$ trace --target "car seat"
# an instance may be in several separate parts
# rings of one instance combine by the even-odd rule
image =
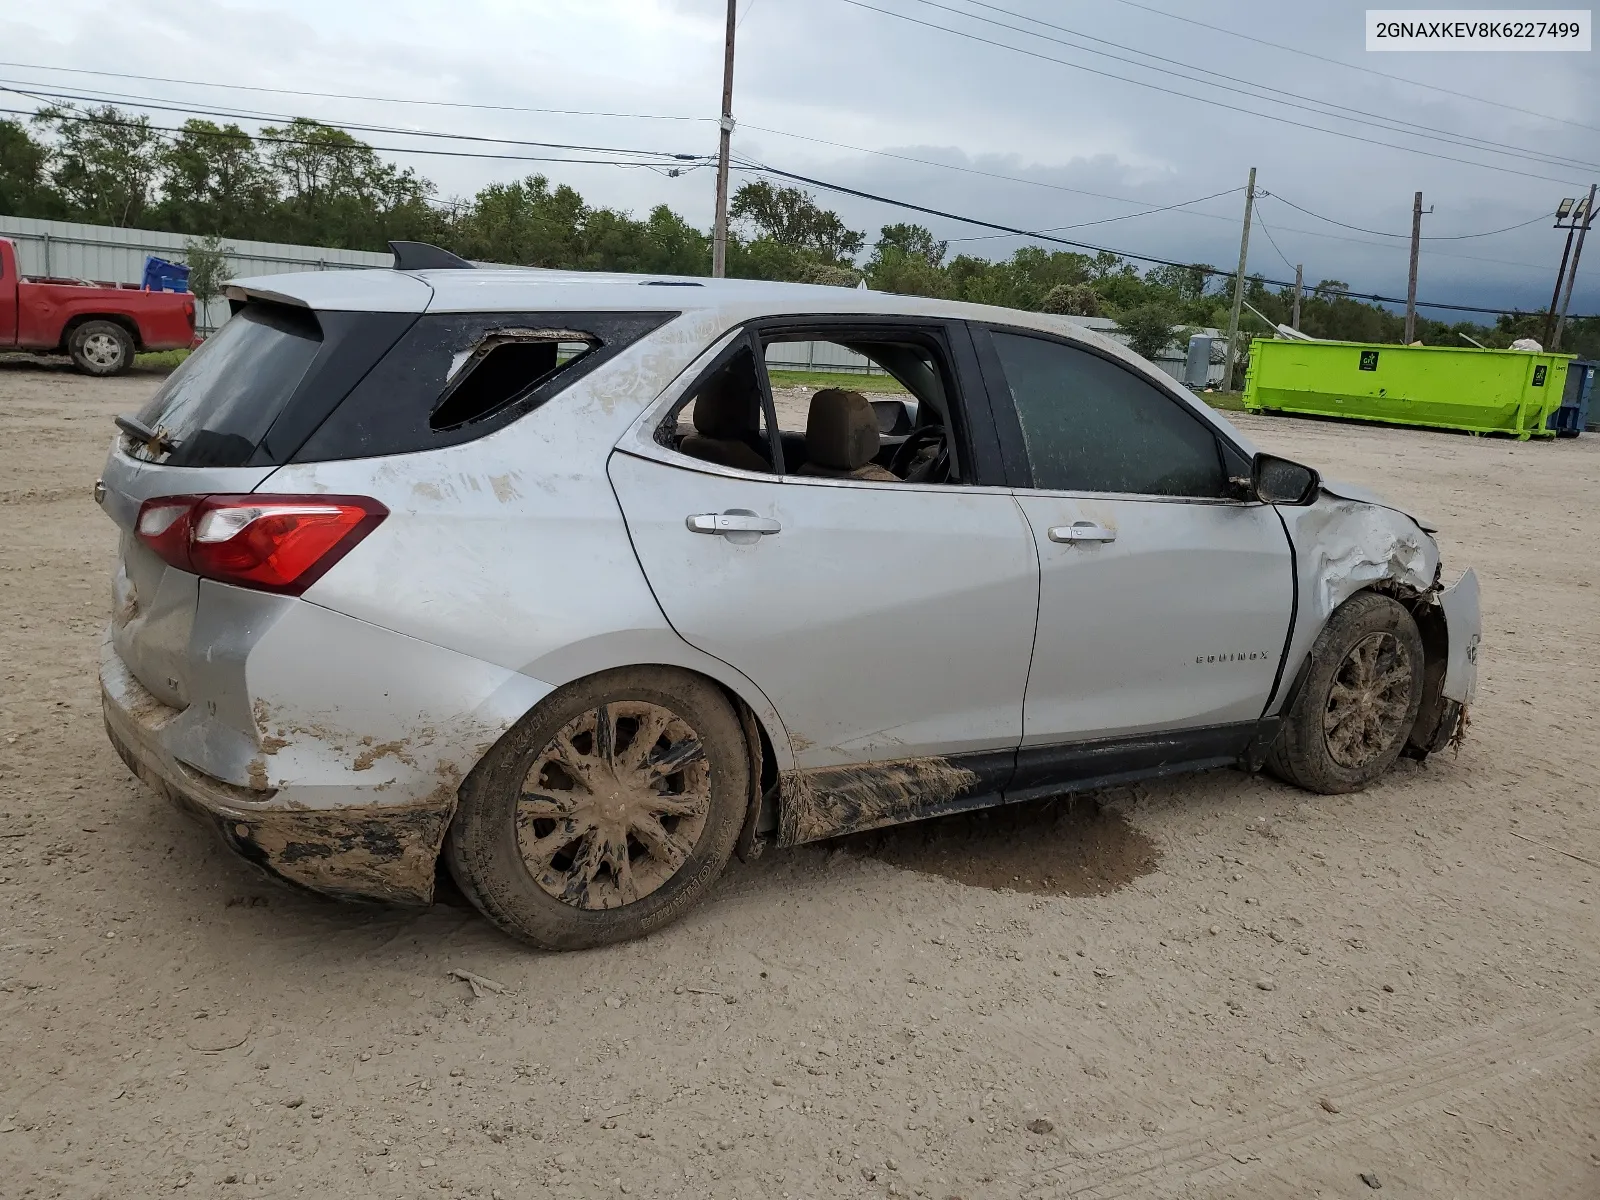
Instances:
[[[866,397],[859,392],[831,388],[818,391],[812,398],[808,414],[806,433],[807,462],[795,472],[800,475],[894,482],[900,482],[899,478],[873,461],[880,448],[880,437],[877,417]]]

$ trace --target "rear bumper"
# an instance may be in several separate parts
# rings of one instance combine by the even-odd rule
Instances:
[[[455,789],[443,782],[426,801],[398,806],[318,810],[290,807],[281,790],[240,788],[201,773],[178,760],[161,743],[159,731],[177,712],[153,700],[135,681],[110,679],[102,672],[102,703],[108,738],[128,768],[156,792],[213,829],[231,850],[285,882],[338,898],[376,900],[405,904],[428,904],[432,901],[436,861],[456,804]]]
[[[192,687],[187,708],[170,708],[141,685],[108,636],[102,647],[100,675],[104,716],[109,738],[129,768],[159,793],[216,829],[228,847],[285,881],[328,895],[409,904],[431,903],[437,857],[455,810],[460,783],[498,738],[551,690],[549,684],[295,599],[273,611],[271,620],[239,620],[218,631],[200,620],[190,644]],[[218,594],[212,607],[222,614],[227,596]]]

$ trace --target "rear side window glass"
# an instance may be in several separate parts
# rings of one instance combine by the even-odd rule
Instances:
[[[1221,499],[1228,494],[1218,440],[1211,430],[1155,386],[1126,369],[1091,352],[1044,339],[995,331],[992,335],[1021,426],[1035,486],[1040,489]]]
[[[292,461],[303,462],[380,456],[446,447],[479,438],[530,413],[679,314],[670,310],[641,312],[443,313],[422,315],[302,445]]]
[[[579,331],[504,331],[490,334],[471,352],[456,355],[460,366],[453,365],[452,376],[440,401],[429,418],[429,426],[435,430],[450,430],[488,417],[545,384],[563,369],[576,363],[598,346],[598,341]]]
[[[178,445],[165,461],[174,466],[238,466],[247,463],[269,428],[287,405],[321,348],[323,334],[315,315],[308,310],[269,304],[248,304],[175,370],[138,416],[145,425],[163,432]],[[149,450],[130,446],[130,453],[149,458]]]

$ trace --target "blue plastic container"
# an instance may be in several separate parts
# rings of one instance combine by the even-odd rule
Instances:
[[[1590,407],[1597,376],[1600,372],[1600,362],[1576,359],[1569,363],[1560,407],[1549,415],[1547,427],[1555,431],[1558,437],[1575,437],[1581,432],[1596,428],[1590,421]]]
[[[190,269],[187,265],[171,262],[155,256],[148,256],[145,262],[142,284],[143,289],[153,291],[188,292],[188,278]]]

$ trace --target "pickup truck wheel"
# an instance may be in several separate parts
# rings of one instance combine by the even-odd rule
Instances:
[[[544,950],[581,949],[641,936],[672,921],[702,897],[727,865],[743,823],[748,797],[748,756],[738,715],[716,686],[695,676],[659,666],[613,670],[575,682],[552,694],[498,742],[460,788],[460,804],[446,847],[446,861],[460,888],[491,921],[508,933]]]
[[[1362,592],[1337,609],[1312,647],[1309,672],[1265,761],[1273,775],[1311,791],[1332,794],[1362,790],[1382,775],[1398,759],[1417,717],[1423,690],[1424,648],[1412,614],[1391,597]]]
[[[110,376],[127,370],[133,363],[135,348],[132,338],[121,325],[110,321],[88,321],[76,328],[69,339],[68,350],[74,364],[81,372],[96,376]]]

